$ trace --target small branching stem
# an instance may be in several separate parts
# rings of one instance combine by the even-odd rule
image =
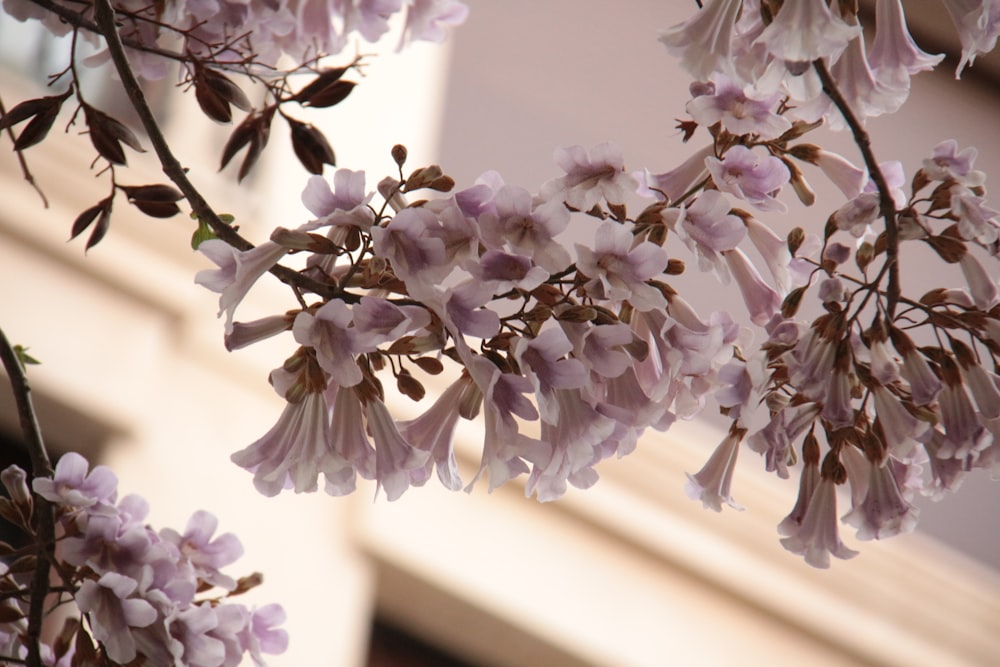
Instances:
[[[41,634],[45,600],[49,591],[49,580],[55,537],[53,510],[49,502],[36,494],[34,498],[34,509],[33,513],[36,549],[36,564],[31,584],[27,634],[27,658],[25,662],[30,667],[43,667],[41,652]],[[31,398],[30,389],[21,361],[2,330],[0,330],[0,358],[6,371],[14,397],[23,438],[28,449],[32,470],[32,477],[52,477],[53,469],[41,433]]]

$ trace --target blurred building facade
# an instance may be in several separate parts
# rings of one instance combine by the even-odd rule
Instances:
[[[236,532],[247,549],[238,574],[261,570],[266,578],[253,600],[284,604],[293,647],[270,665],[365,666],[373,619],[380,619],[473,666],[659,667],[663,665],[972,666],[993,664],[1000,652],[1000,572],[921,533],[863,547],[860,557],[817,572],[780,548],[773,528],[794,503],[795,483],[778,484],[748,455],[740,461],[735,494],[748,511],[710,514],[682,494],[685,472],[699,469],[721,435],[712,424],[688,423],[645,437],[634,455],[600,466],[601,482],[546,506],[524,498],[520,487],[455,494],[434,487],[411,489],[395,504],[374,498],[373,484],[346,498],[286,495],[262,499],[228,456],[271,428],[283,404],[266,383],[267,374],[295,348],[289,338],[230,354],[223,350],[215,296],[193,285],[193,274],[209,264],[189,248],[190,219],[150,220],[119,204],[107,239],[85,255],[81,239],[67,244],[71,220],[107,194],[106,180],[88,169],[94,151],[76,128],[26,152],[28,166],[52,204],[45,210],[12,152],[0,156],[0,328],[44,363],[29,372],[44,429],[54,450],[77,450],[117,471],[122,493],[136,492],[150,500],[154,525],[181,526],[197,508],[218,514],[221,530]],[[397,142],[409,146],[412,166],[440,161],[462,184],[491,167],[530,189],[554,174],[550,151],[558,145],[618,140],[632,164],[663,168],[678,162],[673,118],[682,113],[687,83],[655,42],[655,30],[681,20],[689,3],[635,2],[628,12],[611,12],[605,2],[473,2],[471,20],[446,49],[419,48],[404,58],[378,57],[350,101],[323,122],[343,166],[370,170],[370,186],[393,169],[387,150]],[[276,225],[296,226],[308,218],[296,201],[306,176],[279,145],[247,188],[235,188],[233,173],[215,171],[227,131],[200,118],[191,100],[165,97],[160,110],[193,180],[256,241]],[[947,71],[916,86],[913,115],[871,128],[913,165],[941,138],[977,143],[1000,175],[995,86],[953,86]],[[43,60],[20,51],[1,63],[0,94],[6,107],[43,92],[29,75]],[[279,284],[267,281],[241,312],[245,319],[294,307]],[[123,183],[163,182],[149,155],[136,157]],[[480,423],[464,424],[461,434],[464,470],[476,466]],[[0,400],[0,429],[16,437],[16,422],[7,391]],[[0,24],[0,45],[31,44],[10,21]],[[967,520],[995,526],[982,505]],[[939,103],[962,107],[961,117]]]

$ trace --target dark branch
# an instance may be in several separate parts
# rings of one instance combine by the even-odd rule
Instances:
[[[95,15],[97,28],[106,41],[109,53],[131,103],[137,114],[151,142],[164,172],[184,195],[196,216],[210,226],[216,236],[238,250],[244,251],[255,247],[233,228],[222,220],[188,178],[185,169],[174,155],[150,107],[139,83],[130,65],[122,42],[115,26],[115,11],[108,0],[95,0]],[[327,298],[332,298],[341,294],[336,287],[312,279],[284,266],[277,265],[270,269],[272,273],[285,283]]]
[[[40,651],[45,599],[49,591],[49,580],[55,534],[52,508],[48,501],[36,494],[34,498],[34,526],[37,549],[36,556],[37,560],[31,586],[31,596],[28,615],[27,644],[28,655],[25,663],[31,667],[43,667]],[[30,395],[30,388],[20,360],[2,330],[0,330],[0,358],[7,373],[16,404],[21,430],[29,453],[32,469],[32,477],[52,477],[53,471],[43,440]]]
[[[813,67],[821,81],[823,90],[842,114],[862,155],[870,176],[875,183],[879,194],[880,215],[885,222],[886,232],[886,263],[883,270],[888,272],[888,282],[886,290],[886,312],[891,320],[901,295],[901,289],[899,273],[899,237],[895,204],[892,198],[890,189],[872,151],[870,137],[839,90],[823,60],[819,59],[813,62]]]

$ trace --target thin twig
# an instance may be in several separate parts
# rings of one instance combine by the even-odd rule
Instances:
[[[34,494],[34,522],[37,560],[31,586],[31,598],[29,604],[27,638],[27,657],[26,664],[30,667],[43,667],[40,648],[45,599],[49,591],[49,579],[55,535],[52,507],[46,499]],[[30,395],[30,387],[20,360],[2,330],[0,330],[0,358],[7,373],[16,405],[23,437],[28,449],[32,470],[32,477],[52,477],[53,471],[41,433]]]
[[[234,228],[222,221],[188,177],[185,169],[174,155],[147,101],[140,85],[130,65],[122,42],[115,25],[115,12],[109,0],[95,0],[95,19],[99,33],[105,38],[110,56],[127,94],[151,142],[164,172],[183,194],[197,217],[209,225],[216,236],[238,250],[244,251],[254,248],[253,244],[241,236]],[[334,286],[317,281],[287,267],[275,265],[270,272],[286,283],[327,298],[344,297],[343,293]]]
[[[26,160],[21,149],[16,151],[18,161],[21,169],[23,178],[37,193],[41,198],[44,208],[49,208],[49,202],[44,192],[38,184],[29,168]],[[0,96],[0,118],[6,116],[7,111]],[[13,130],[9,125],[6,129],[8,135],[13,142],[17,142]]]
[[[843,116],[861,153],[870,176],[877,188],[879,195],[880,216],[885,220],[886,240],[886,261],[883,271],[888,273],[888,282],[886,290],[886,312],[891,320],[901,295],[901,289],[899,271],[899,237],[895,203],[884,175],[872,151],[870,137],[837,86],[823,60],[819,59],[813,62],[813,67],[820,79],[824,93],[828,96]]]

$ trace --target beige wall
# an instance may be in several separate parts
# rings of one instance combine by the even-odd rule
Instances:
[[[523,499],[519,488],[451,494],[432,487],[411,490],[398,502],[373,501],[372,485],[343,500],[325,496],[261,498],[227,457],[271,427],[282,405],[265,383],[266,373],[294,348],[290,339],[230,355],[223,351],[214,296],[192,285],[193,272],[207,265],[187,249],[188,223],[117,215],[109,239],[85,257],[80,242],[65,243],[70,220],[102,195],[102,185],[83,170],[91,154],[83,139],[69,148],[41,147],[30,152],[31,164],[56,203],[43,212],[9,152],[0,158],[0,327],[45,362],[30,373],[37,392],[72,407],[101,425],[105,460],[120,474],[122,490],[147,496],[157,525],[181,525],[194,509],[211,509],[247,546],[241,568],[265,572],[265,584],[253,599],[286,604],[293,648],[271,665],[359,665],[373,608],[483,665],[899,665],[986,665],[1000,650],[1000,577],[917,536],[866,546],[861,557],[815,572],[779,547],[773,527],[790,505],[795,485],[774,483],[749,456],[742,459],[737,493],[747,512],[706,513],[683,496],[683,473],[699,467],[718,435],[698,423],[645,439],[634,456],[602,466],[598,487],[545,506]],[[672,120],[680,111],[684,86],[654,39],[655,29],[675,22],[677,3],[643,2],[613,13],[606,2],[474,3],[471,22],[455,41],[444,98],[440,52],[429,49],[407,69],[391,56],[377,61],[356,96],[330,120],[330,136],[344,166],[384,164],[391,143],[408,143],[415,164],[437,158],[463,181],[490,165],[529,187],[552,174],[551,151],[557,145],[615,139],[625,143],[630,163],[665,167],[675,162]],[[236,194],[214,173],[220,133],[202,131],[179,111],[179,146],[195,177],[260,240],[272,224],[296,224],[304,218],[287,199],[296,199],[303,178],[288,156],[276,157],[250,195]],[[268,282],[243,316],[285,310],[291,295]],[[75,427],[57,415],[43,426],[72,443]],[[475,457],[478,423],[463,432],[466,469]],[[916,114],[941,126],[948,114],[920,102]],[[7,104],[28,94],[5,75],[3,93]]]

